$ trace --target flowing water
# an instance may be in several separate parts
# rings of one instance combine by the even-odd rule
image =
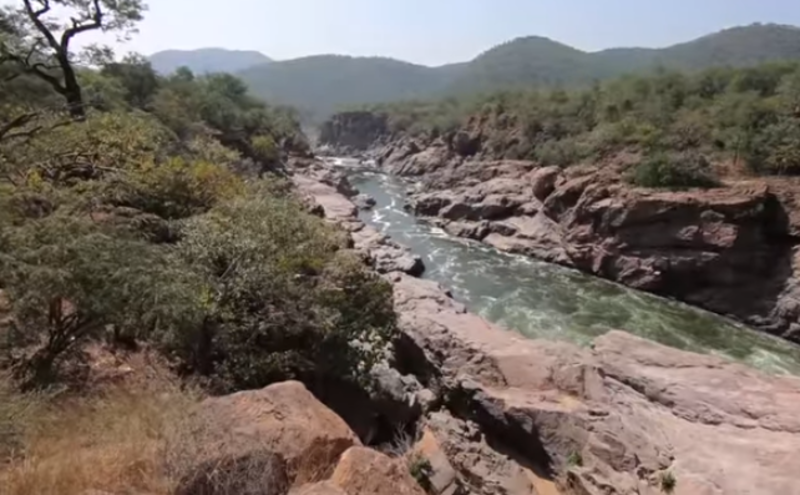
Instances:
[[[663,298],[637,291],[566,268],[515,255],[506,254],[476,242],[453,238],[441,230],[419,221],[403,209],[406,184],[399,179],[369,170],[353,169],[349,176],[353,185],[376,200],[376,208],[361,213],[362,220],[380,230],[422,257],[426,266],[425,278],[435,280],[452,291],[454,297],[474,312],[506,328],[533,338],[563,339],[585,345],[594,338],[612,329],[621,329],[667,345],[691,351],[726,356],[770,372],[800,374],[800,347],[780,339],[756,332],[723,317]],[[353,162],[339,159],[337,163],[345,165]]]

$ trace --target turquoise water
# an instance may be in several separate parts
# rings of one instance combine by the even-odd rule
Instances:
[[[503,253],[482,244],[453,238],[441,230],[419,221],[402,209],[407,185],[398,179],[367,170],[353,170],[350,175],[351,182],[362,192],[374,197],[377,203],[373,210],[360,213],[363,220],[423,257],[427,270],[424,277],[435,280],[452,291],[454,297],[474,312],[495,323],[533,338],[563,339],[585,345],[594,338],[612,329],[620,329],[681,349],[725,356],[770,372],[800,374],[800,348],[786,341],[754,331],[729,319],[670,300],[634,290],[569,269],[520,256]]]

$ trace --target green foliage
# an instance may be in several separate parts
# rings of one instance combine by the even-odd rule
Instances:
[[[205,212],[219,202],[235,197],[241,193],[244,187],[242,180],[226,168],[205,161],[192,161],[176,156],[158,164],[143,164],[138,168],[127,173],[118,175],[114,180],[109,180],[105,195],[107,202],[112,205],[131,207],[143,212],[155,214],[164,219],[179,219]]]
[[[630,178],[632,183],[641,187],[677,189],[685,189],[694,187],[701,188],[710,188],[720,185],[712,172],[711,167],[707,160],[701,155],[693,153],[673,154],[657,153],[643,160],[636,165]]]
[[[349,254],[337,251],[341,248],[341,238],[319,219],[304,212],[292,200],[258,193],[220,206],[203,216],[194,218],[187,224],[178,248],[183,257],[204,281],[203,305],[206,312],[204,325],[170,337],[165,344],[192,370],[209,376],[215,388],[222,391],[260,387],[272,381],[289,377],[304,379],[327,372],[356,379],[379,358],[394,329],[394,317],[388,285],[365,270],[363,265]]]
[[[160,77],[138,56],[77,73],[80,89],[92,106],[81,119],[48,110],[53,89],[12,85],[13,95],[0,94],[0,119],[24,118],[14,127],[17,137],[0,136],[0,287],[10,300],[13,325],[9,334],[1,328],[15,372],[31,386],[43,383],[79,354],[87,343],[101,339],[112,345],[146,340],[167,353],[182,370],[203,375],[218,391],[258,387],[291,377],[312,380],[328,372],[356,380],[381,356],[395,329],[390,286],[366,269],[359,258],[345,250],[345,234],[306,212],[290,195],[290,182],[269,176],[256,181],[239,173],[255,163],[262,172],[280,162],[286,152],[304,152],[306,144],[293,110],[263,103],[250,95],[241,80],[226,74],[197,76],[184,69],[169,77]],[[135,8],[139,2],[114,2],[117,8]],[[7,60],[0,57],[0,73],[8,69]]]
[[[426,492],[430,493],[432,490],[431,478],[434,473],[432,465],[428,459],[419,453],[412,453],[408,460],[408,465],[409,473]]]
[[[741,69],[728,68],[685,74],[661,69],[653,76],[627,76],[585,89],[548,91],[533,89],[510,91],[435,101],[415,101],[368,106],[367,110],[384,115],[389,132],[433,136],[460,128],[481,137],[481,150],[487,158],[529,159],[546,164],[564,166],[611,157],[620,152],[635,152],[647,156],[666,153],[673,154],[705,155],[710,161],[730,160],[747,165],[753,172],[765,174],[800,174],[800,63],[770,63],[758,67]],[[664,187],[712,184],[704,178],[710,173],[694,159],[688,171],[682,166],[662,167],[652,160],[645,160],[636,182]]]
[[[20,345],[36,345],[37,350],[22,360],[23,366],[17,370],[34,384],[49,378],[58,362],[88,339],[101,336],[111,328],[116,332],[131,332],[140,336],[159,331],[178,312],[182,322],[187,321],[187,313],[175,310],[180,307],[191,307],[190,293],[182,282],[185,278],[171,265],[163,249],[102,228],[90,220],[79,217],[52,215],[39,220],[33,220],[5,232],[5,251],[0,257],[0,275],[12,306],[14,335],[21,340]]]
[[[256,156],[261,160],[267,163],[273,163],[279,160],[280,156],[280,152],[273,138],[268,135],[259,135],[252,138],[251,143]]]
[[[588,88],[596,81],[609,80],[629,73],[648,74],[658,67],[674,70],[696,71],[713,67],[747,67],[767,62],[800,59],[800,30],[789,26],[771,25],[752,25],[726,30],[688,42],[661,49],[620,48],[588,53],[542,37],[519,38],[491,48],[470,61],[435,67],[427,67],[380,57],[359,58],[325,55],[261,64],[242,70],[239,74],[256,94],[270,100],[302,108],[309,120],[323,120],[336,111],[350,106],[450,96],[461,96],[534,87],[543,88]],[[772,83],[768,77],[763,79],[744,77],[741,86],[769,91]],[[705,81],[704,91],[715,91],[715,80],[711,78]]]
[[[577,451],[572,451],[569,455],[567,459],[567,465],[571,467],[583,467],[583,459],[581,453]]]

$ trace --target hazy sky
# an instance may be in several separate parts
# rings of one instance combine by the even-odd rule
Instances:
[[[618,46],[638,46],[657,47],[691,39],[723,28],[755,22],[771,22],[800,25],[800,3],[796,0],[149,0],[150,8],[137,36],[129,44],[130,49],[146,54],[169,48],[187,49],[214,46],[237,49],[254,49],[279,60],[321,53],[335,53],[355,55],[382,55],[430,65],[467,60],[496,44],[519,36],[542,35],[585,50],[595,50]]]

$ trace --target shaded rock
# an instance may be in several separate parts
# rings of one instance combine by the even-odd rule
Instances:
[[[368,210],[376,205],[375,199],[370,196],[366,194],[359,194],[353,198],[353,202],[355,203],[357,207],[363,210]]]
[[[289,480],[300,482],[312,479],[323,479],[332,471],[340,454],[350,447],[361,443],[343,420],[321,403],[300,382],[283,382],[255,391],[241,392],[226,396],[207,399],[201,403],[199,413],[202,419],[203,449],[195,463],[195,474],[189,474],[190,479],[202,477],[208,466],[221,465],[230,466],[229,471],[234,474],[239,472],[239,460],[243,459],[249,462],[270,464],[270,453],[278,454],[285,462]]]
[[[388,134],[388,128],[385,115],[367,111],[352,111],[337,113],[321,125],[319,139],[320,145],[327,147],[331,150],[335,150],[342,156],[366,150],[382,137]]]
[[[561,171],[560,167],[553,166],[536,169],[527,176],[532,188],[533,196],[540,201],[545,201],[548,196],[555,190],[556,182],[560,175]]]
[[[385,245],[376,248],[371,251],[370,255],[373,261],[375,269],[380,273],[387,273],[399,271],[414,276],[419,276],[424,273],[425,267],[421,258],[404,250],[391,245]]]
[[[462,156],[466,157],[476,155],[480,149],[480,140],[479,136],[472,136],[468,133],[463,131],[458,131],[453,134],[450,141],[450,145],[453,151]]]
[[[331,478],[332,483],[342,489],[350,495],[425,495],[425,492],[410,475],[408,468],[403,461],[392,459],[385,455],[373,450],[360,447],[353,447],[344,453]]]

